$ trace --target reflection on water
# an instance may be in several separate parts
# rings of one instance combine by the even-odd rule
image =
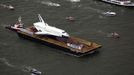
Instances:
[[[30,73],[32,69],[36,69],[32,67],[31,66],[21,65],[19,65],[21,66],[12,64],[5,58],[0,58],[0,64],[3,64],[11,68],[20,70],[21,71]]]
[[[66,1],[75,2],[80,2],[80,0],[68,0]]]
[[[0,62],[6,65],[6,66],[14,68],[15,66],[14,65],[9,63],[6,58],[0,58]]]

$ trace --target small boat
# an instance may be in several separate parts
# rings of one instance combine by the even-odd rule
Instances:
[[[110,34],[112,35],[111,36],[114,38],[120,38],[120,35],[118,33],[114,32]]]
[[[75,18],[71,16],[64,18],[68,20],[71,21],[75,21]]]
[[[54,3],[50,1],[41,1],[41,3],[46,5],[51,6],[60,7],[61,5],[57,3]]]
[[[133,1],[132,3],[131,0],[101,0],[101,1],[112,4],[123,6],[129,7],[133,7],[134,5]]]
[[[16,9],[11,5],[10,6],[9,4],[8,9],[12,10]]]
[[[0,4],[0,6],[1,6],[10,10],[14,10],[15,8],[11,5]]]
[[[30,73],[31,71],[31,75],[41,75],[41,72],[33,68],[34,69],[31,69]]]
[[[106,11],[108,12],[104,12],[101,14],[108,16],[115,16],[117,14],[114,12]]]
[[[117,32],[113,32],[109,34],[108,33],[107,37],[118,38],[120,38],[120,36]]]

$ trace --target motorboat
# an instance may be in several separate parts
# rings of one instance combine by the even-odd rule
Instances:
[[[12,10],[16,9],[11,5],[10,6],[9,4],[8,9]]]
[[[71,16],[64,18],[68,20],[71,21],[75,21],[75,18]]]
[[[0,4],[0,6],[1,6],[10,10],[14,10],[15,8],[11,5]]]
[[[41,75],[41,72],[33,68],[32,70],[31,68],[31,75]]]
[[[115,16],[117,14],[114,12],[106,11],[108,12],[104,12],[101,14],[108,16]]]

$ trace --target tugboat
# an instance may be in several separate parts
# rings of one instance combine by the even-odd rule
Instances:
[[[72,36],[71,36],[64,30],[51,26],[44,22],[44,21],[40,15],[40,14],[38,15],[39,21],[40,22],[36,22],[32,24],[34,25],[26,28],[22,27],[24,25],[20,24],[21,22],[20,18],[19,21],[17,23],[18,26],[16,26],[16,24],[13,26],[7,26],[6,28],[10,30],[15,31],[18,35],[20,37],[34,41],[40,42],[46,45],[51,47],[58,48],[58,49],[63,51],[67,54],[79,57],[92,53],[93,53],[97,50],[96,49],[101,47],[101,45],[97,44],[98,43],[88,41]]]
[[[101,0],[101,1],[112,4],[123,6],[130,7],[134,7],[134,3],[129,0]]]

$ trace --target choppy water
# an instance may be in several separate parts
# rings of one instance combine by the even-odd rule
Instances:
[[[44,74],[41,75],[133,75],[134,73],[134,58],[133,60],[134,52],[134,16],[134,8],[130,8],[122,7],[117,6],[104,3],[97,0],[0,0],[0,3],[5,4],[10,4],[14,6],[16,8],[15,11],[11,11],[2,7],[0,7],[0,75],[30,75],[29,70],[29,69],[34,68],[38,69],[39,70]],[[99,43],[103,45],[103,47],[99,49],[98,53],[81,58],[77,58],[75,57],[69,56],[60,52],[55,49],[30,41],[22,39],[19,38],[15,33],[5,29],[4,26],[9,25],[15,23],[18,17],[21,16],[26,27],[30,25],[34,22],[38,21],[37,16],[37,14],[41,14],[42,16],[48,24],[61,28],[65,30],[72,35],[80,37],[84,39],[91,40],[92,40]],[[106,36],[112,32],[116,32],[120,34],[120,38],[119,39],[109,38]],[[107,17],[109,16],[102,15],[102,13],[109,10],[117,13],[117,15],[112,17]],[[65,20],[67,19],[64,18],[68,16],[72,16],[75,17],[76,21],[72,22]]]

